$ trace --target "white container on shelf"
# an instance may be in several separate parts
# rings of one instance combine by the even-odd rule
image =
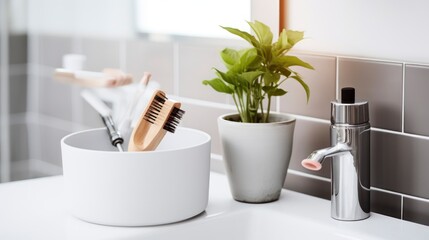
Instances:
[[[67,203],[71,214],[78,218],[93,223],[118,226],[144,226],[170,223],[188,219],[204,211],[208,202],[209,175],[210,169],[210,136],[204,132],[192,129],[179,127],[174,134],[167,133],[157,150],[148,152],[119,152],[110,144],[107,132],[104,128],[84,131],[71,134],[61,140],[63,168]]]

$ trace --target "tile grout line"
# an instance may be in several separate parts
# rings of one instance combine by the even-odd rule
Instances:
[[[59,173],[57,172],[62,172],[62,167],[40,159],[34,158],[35,159],[30,159],[32,166],[32,171],[38,172],[42,172],[43,174],[52,175],[56,175]]]
[[[395,60],[383,59],[367,57],[352,56],[342,55],[334,55],[341,58],[351,59],[350,60],[368,61],[383,63],[401,64],[404,62],[402,61]]]
[[[429,199],[418,197],[406,194],[393,191],[379,188],[370,186],[372,187],[370,188],[371,192],[372,190],[377,191],[394,195],[401,196],[402,199],[404,197],[409,198],[415,200],[426,202],[428,202],[429,204]]]
[[[127,45],[126,40],[120,40],[119,43],[119,65],[121,70],[127,72],[127,67],[126,69],[127,63],[126,59],[127,57]],[[136,80],[135,78],[134,80]]]
[[[276,97],[276,111],[279,112],[280,112],[281,103],[280,98],[281,97]]]
[[[0,11],[2,15],[0,25],[0,48],[2,52],[0,59],[0,99],[0,143],[0,182],[6,182],[10,181],[11,164],[10,135],[10,121],[9,119],[10,111],[9,104],[10,98],[9,90],[10,92],[9,65],[9,25],[7,10],[9,6],[7,1],[2,1],[0,4]]]
[[[80,88],[75,86],[71,86],[71,105],[72,121],[75,122],[79,122],[84,119],[83,118],[83,107],[80,101]],[[72,52],[81,52],[81,44],[80,38],[76,37],[78,36],[73,36],[72,39]],[[78,129],[74,129],[72,130],[76,130]]]
[[[336,63],[335,68],[336,66],[335,72],[335,76],[336,74],[335,79],[336,83],[335,90],[335,97],[338,101],[339,97],[339,57],[337,56],[334,58],[336,59]]]
[[[173,45],[173,91],[174,95],[180,96],[180,85],[179,87],[180,81],[180,65],[179,60],[180,62],[180,56],[179,45],[176,41]]]
[[[330,120],[323,119],[311,117],[302,115],[290,114],[291,115],[295,117],[297,119],[305,120],[307,121],[320,123],[331,124]]]
[[[405,133],[405,100],[405,68],[406,64],[404,62],[402,65],[402,109],[401,107],[402,115],[402,133]]]
[[[83,105],[81,104],[80,97],[80,92],[81,92],[80,88],[79,88],[75,86],[71,86],[71,94],[72,92],[71,101],[71,105],[72,121],[75,122],[80,122],[82,119],[83,121]]]
[[[331,182],[331,180],[332,179],[310,174],[295,170],[289,168],[287,171],[288,174],[291,174],[299,176],[306,177],[312,179],[318,180],[326,182]],[[223,161],[223,158],[221,154],[219,154],[211,153],[211,159],[217,161]]]
[[[351,56],[332,53],[321,52],[303,51],[299,50],[295,50],[294,53],[304,55],[312,56],[327,57],[344,58],[352,60],[369,61],[385,63],[400,64],[415,65],[413,66],[429,67],[429,63],[416,62],[410,61],[406,61],[387,59],[383,59],[372,57],[367,57]]]
[[[202,100],[190,98],[177,96],[178,95],[174,95],[170,97],[172,97],[176,98],[178,100],[183,101],[181,102],[186,103],[193,104],[199,106],[216,108],[228,110],[230,110],[232,111],[237,109],[234,106],[234,105],[222,103],[220,103],[209,101]]]
[[[332,179],[319,176],[306,173],[297,170],[289,169],[288,169],[287,173],[308,178],[322,181],[327,182],[331,182],[331,180]]]
[[[183,103],[187,103],[205,107],[209,107],[222,109],[229,110],[236,110],[235,106],[234,105],[209,101],[191,98],[172,95],[171,97],[175,97],[178,100],[182,101]],[[305,116],[303,115],[289,114],[299,119],[314,122],[330,124],[330,120],[323,119]]]
[[[403,136],[416,138],[425,140],[429,140],[429,136],[420,135],[408,133],[403,132],[399,132],[391,130],[379,128],[373,127],[371,127],[371,131],[374,131],[388,133]]]
[[[410,195],[392,191],[375,187],[370,187],[371,192],[372,191],[377,191],[394,195],[400,196],[401,198],[401,220],[402,218],[403,205],[404,197],[419,201],[425,202],[429,203],[429,199],[423,198],[418,197]],[[288,168],[288,173],[290,173],[296,175],[314,179],[323,181],[327,182],[331,182],[331,179],[310,174],[295,170],[289,169]]]
[[[60,119],[50,116],[39,113],[35,113],[33,114],[26,114],[26,120],[25,124],[33,123],[38,125],[40,126],[44,126],[53,128],[69,132],[71,132],[75,130],[80,130],[89,128],[88,126],[81,124]],[[20,116],[17,116],[13,119],[15,119]]]
[[[404,197],[415,200],[424,202],[429,203],[429,199],[418,197],[406,194],[404,194],[398,193],[403,197]]]
[[[35,119],[35,120],[31,122],[39,122],[40,106],[40,95],[41,83],[42,71],[40,63],[41,54],[40,47],[40,35],[34,34],[29,36],[29,48],[32,49],[29,53],[31,56],[31,62],[29,70],[30,76],[27,80],[27,90],[29,94],[27,98],[27,113],[29,109],[31,113],[26,115],[26,120]],[[34,144],[29,144],[28,150],[28,154],[31,156],[41,157],[41,141],[38,141],[41,137],[40,127],[35,127],[33,128],[27,128],[28,139]],[[34,162],[30,160],[29,164],[31,169]]]
[[[402,197],[401,198],[401,219],[403,219],[403,207],[404,197],[406,197],[415,200],[425,202],[429,202],[429,199],[422,198],[396,192],[388,190],[375,187],[370,187],[371,192],[372,191],[376,191],[390,194],[398,196]],[[288,174],[292,174],[295,175],[309,178],[326,182],[331,182],[331,179],[306,173],[296,170],[294,170],[289,168],[288,170]],[[211,155],[211,159],[218,161],[223,161],[223,159],[222,155],[218,154],[213,154],[213,152]]]
[[[402,197],[401,198],[401,219],[403,219],[403,213],[404,197],[419,201],[425,202],[429,202],[429,199],[422,198],[401,193],[388,190],[375,187],[370,187],[370,191],[376,191],[390,194],[398,196]],[[295,175],[309,178],[326,182],[331,182],[331,180],[332,179],[319,176],[306,173],[296,170],[290,169],[290,167],[288,170],[288,174],[292,174]],[[211,159],[214,160],[219,161],[223,161],[223,158],[221,154],[217,154],[211,153]]]
[[[400,196],[401,198],[401,219],[403,219],[403,209],[404,197],[410,198],[411,199],[420,201],[425,202],[429,202],[429,199],[422,198],[405,194],[400,193],[388,190],[375,187],[370,187],[371,192],[372,191],[377,191],[394,195]],[[331,179],[306,173],[296,170],[290,169],[289,167],[288,172],[288,174],[292,174],[295,175],[309,178],[326,182],[331,182]],[[221,154],[215,154],[211,153],[211,159],[219,161],[222,161],[223,159]]]

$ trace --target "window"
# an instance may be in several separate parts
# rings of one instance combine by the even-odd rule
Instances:
[[[227,26],[246,30],[250,30],[246,21],[250,21],[251,11],[251,0],[220,0],[212,1],[190,0],[136,0],[136,25],[138,33],[159,34],[200,37],[225,38],[231,38],[235,37],[224,30],[220,26]]]

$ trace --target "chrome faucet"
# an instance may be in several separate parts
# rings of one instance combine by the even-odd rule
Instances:
[[[324,158],[332,157],[331,182],[331,216],[335,219],[345,221],[363,220],[370,216],[370,130],[368,111],[368,102],[354,102],[354,88],[343,88],[341,102],[335,101],[331,102],[331,147],[314,151],[302,163],[303,167],[316,171],[321,169]]]

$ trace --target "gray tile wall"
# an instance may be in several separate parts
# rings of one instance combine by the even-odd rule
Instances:
[[[9,37],[9,66],[10,64],[9,73],[9,108],[11,114],[18,113],[22,113],[27,111],[27,69],[27,65],[28,53],[27,55],[28,40],[27,35],[21,34],[11,34]]]
[[[25,113],[27,110],[27,96],[28,98],[27,89],[27,74],[24,72],[14,72],[16,73],[11,73],[9,77],[9,98],[10,100],[9,105],[9,109],[11,114],[20,113]]]
[[[37,55],[34,55],[35,59],[30,59],[30,63],[33,63],[39,65],[53,67],[60,67],[62,64],[62,56],[66,54],[71,53],[73,49],[73,39],[69,37],[59,36],[54,37],[47,35],[42,35],[40,36],[31,36],[31,41],[37,43],[36,48],[32,49],[29,49],[30,53],[32,51],[37,52]]]
[[[419,199],[404,197],[403,201],[404,206],[403,219],[406,220],[427,225],[428,225],[429,219],[429,201],[423,201]]]
[[[401,218],[401,200],[402,202],[401,196],[387,193],[382,191],[372,190],[370,194],[371,204],[371,211],[397,218]]]
[[[13,124],[13,122],[10,126],[10,141],[12,144],[10,145],[11,161],[10,169],[11,171],[10,176],[12,181],[20,180],[30,178],[30,162],[28,134],[27,124]]]
[[[310,98],[308,104],[306,101],[306,95],[304,90],[298,82],[292,79],[287,80],[284,87],[288,92],[285,96],[280,99],[280,111],[328,120],[330,119],[330,102],[336,98],[336,58],[331,56],[308,56],[300,54],[296,55],[306,62],[311,62],[312,66],[318,71],[297,67],[294,69],[304,76],[305,76],[305,80],[310,89]],[[318,89],[324,89],[321,91]]]
[[[406,79],[404,87],[404,103],[405,107],[404,116],[404,131],[408,133],[424,135],[429,137],[429,115],[428,106],[426,105],[429,101],[429,96],[428,92],[429,88],[429,66],[409,65],[407,64],[405,67],[405,73]]]
[[[204,80],[209,80],[215,78],[214,72],[212,68],[215,67],[220,69],[223,65],[221,60],[219,57],[219,53],[223,48],[219,46],[208,47],[203,44],[196,44],[188,43],[179,45],[179,58],[178,62],[179,66],[179,93],[181,96],[222,103],[226,103],[227,99],[227,96],[217,93],[207,86],[200,83]],[[201,61],[201,59],[205,59],[205,61]]]
[[[151,80],[159,82],[165,92],[170,93],[174,92],[174,58],[172,57],[174,53],[174,44],[169,42],[156,42],[146,41],[130,40],[126,42],[126,71],[134,76],[137,81],[142,77],[145,71],[150,71],[152,75]]]
[[[301,161],[306,158],[313,151],[317,149],[328,147],[330,144],[330,135],[329,131],[330,127],[330,123],[328,121],[324,122],[319,122],[308,120],[302,119],[298,119],[296,122],[294,137],[293,147],[290,164],[290,169],[296,170],[301,172],[323,177],[330,178],[330,160],[326,159],[323,164],[323,168],[319,171],[316,172],[305,169],[301,166]]]
[[[72,121],[70,110],[72,92],[70,88],[53,81],[51,77],[52,68],[60,66],[62,55],[72,51],[72,41],[70,37],[39,36],[30,38],[26,34],[20,35],[10,34],[9,39],[9,94],[10,124],[11,181],[57,174],[61,174],[61,163],[59,143],[63,136],[71,132],[63,129],[64,122]],[[29,106],[35,104],[39,107],[30,109]],[[50,116],[44,119],[38,116]],[[36,45],[34,49],[29,48]],[[36,84],[30,81],[37,81]],[[46,166],[49,170],[45,171]]]
[[[74,49],[77,53],[81,53],[87,57],[85,66],[86,70],[95,71],[101,71],[105,68],[121,68],[121,62],[120,47],[121,41],[94,39],[90,38],[90,39],[85,38],[80,41],[81,47],[81,51]]]
[[[27,57],[28,39],[27,34],[13,34],[9,35],[9,64],[13,65],[18,64],[26,64],[27,62]]]
[[[426,125],[429,119],[429,112],[426,105],[429,101],[429,95],[425,91],[429,86],[429,66],[377,60],[297,53],[304,60],[312,64],[317,70],[298,69],[311,88],[310,103],[306,103],[305,92],[296,82],[290,81],[285,84],[285,88],[290,92],[278,101],[277,110],[292,113],[297,116],[293,153],[290,165],[290,171],[285,182],[285,188],[328,199],[330,195],[330,163],[327,159],[321,172],[311,172],[301,168],[300,161],[316,149],[329,146],[330,102],[336,98],[338,89],[345,86],[354,86],[357,91],[357,97],[370,101],[370,118],[373,129],[371,136],[371,183],[372,187],[371,202],[373,211],[394,217],[429,225],[429,212],[421,209],[428,208],[429,190],[427,184],[429,177],[425,170],[429,168],[429,129]],[[105,67],[120,67],[133,74],[137,81],[144,71],[153,72],[153,79],[161,83],[163,89],[183,100],[183,108],[187,111],[181,125],[196,128],[208,132],[212,137],[212,153],[219,156],[221,152],[216,120],[219,115],[235,111],[229,98],[213,91],[208,87],[201,84],[201,80],[214,78],[212,67],[222,67],[218,52],[228,44],[180,42],[155,42],[148,40],[122,40],[71,38],[56,36],[38,36],[38,52],[39,56],[37,64],[51,70],[61,64],[60,56],[71,51],[85,54],[88,58],[88,69],[98,71]],[[79,100],[78,91],[51,81],[48,71],[39,71],[38,81],[41,85],[39,97],[31,100],[38,101],[40,114],[51,117],[59,122],[76,120],[75,113],[70,111],[71,106]],[[60,136],[75,130],[66,126],[58,130],[46,129],[46,137],[54,139],[51,144],[55,143]],[[60,166],[58,151],[42,155],[50,163]],[[79,123],[88,127],[95,126],[94,117],[83,118]],[[90,116],[93,109],[83,106],[78,114],[82,116]]]
[[[354,87],[357,92],[357,97],[369,101],[370,107],[370,117],[371,125],[374,127],[398,131],[402,131],[402,87],[403,83],[402,74],[402,64],[386,62],[345,58],[339,58],[338,71],[339,89],[346,87]]]
[[[12,181],[27,179],[35,176],[30,172],[31,159],[33,157],[30,152],[29,126],[26,122],[26,114],[28,110],[27,102],[29,101],[28,96],[28,57],[28,36],[25,34],[14,34],[9,35],[9,99],[10,153],[10,168],[11,172],[10,176]]]

